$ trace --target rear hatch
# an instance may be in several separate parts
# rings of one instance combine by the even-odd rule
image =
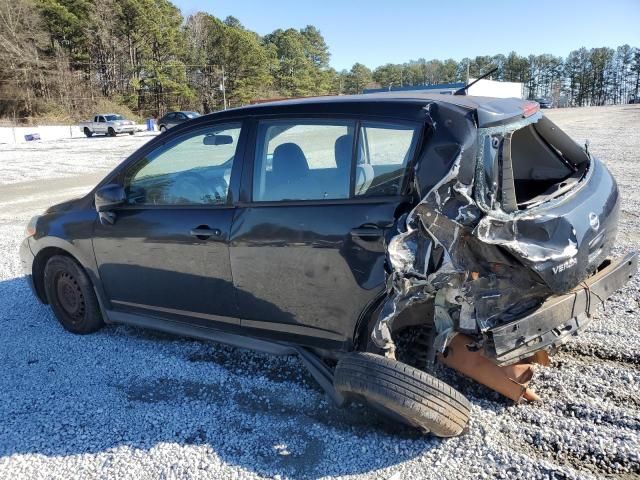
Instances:
[[[479,129],[479,146],[476,179],[476,200],[487,213],[476,228],[475,235],[485,242],[499,245],[507,250],[523,264],[535,271],[554,293],[567,292],[595,272],[609,254],[615,238],[618,218],[619,200],[617,185],[606,167],[547,118],[540,114],[535,103],[522,103],[521,115],[501,124]]]

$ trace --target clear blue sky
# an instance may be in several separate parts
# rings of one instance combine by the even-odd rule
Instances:
[[[614,47],[624,44],[640,47],[640,0],[552,0],[480,0],[474,1],[384,0],[296,0],[172,0],[182,11],[185,16],[202,10],[221,18],[231,15],[236,17],[249,29],[264,35],[278,28],[302,28],[310,23],[319,28],[330,48],[332,66],[337,69],[350,68],[357,60],[371,68],[387,63],[399,63],[418,58],[433,59],[460,58],[501,53],[506,54],[513,50],[521,54],[537,54],[548,53],[565,57],[571,50],[584,46],[588,48],[605,46]]]

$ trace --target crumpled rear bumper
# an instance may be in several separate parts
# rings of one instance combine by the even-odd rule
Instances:
[[[509,365],[530,356],[538,351],[557,346],[565,342],[569,336],[574,335],[588,325],[597,306],[616,291],[626,284],[638,269],[638,252],[631,252],[624,257],[613,262],[580,284],[571,291],[563,295],[552,296],[530,314],[522,318],[485,331],[485,355],[499,365]]]

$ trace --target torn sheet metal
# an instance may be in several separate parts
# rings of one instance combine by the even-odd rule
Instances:
[[[396,356],[393,338],[394,323],[408,308],[429,302],[434,305],[434,318],[425,319],[425,324],[436,330],[434,353],[444,351],[456,332],[464,332],[482,343],[482,332],[515,319],[538,306],[553,293],[567,290],[577,283],[574,278],[558,280],[553,269],[566,268],[578,254],[579,239],[573,222],[556,214],[515,212],[508,214],[501,210],[498,201],[487,202],[491,172],[479,167],[491,149],[497,150],[504,135],[539,120],[540,115],[509,124],[478,130],[471,128],[478,141],[470,142],[468,138],[458,138],[458,149],[451,149],[451,138],[447,139],[447,151],[457,154],[447,174],[429,190],[408,215],[398,234],[391,239],[387,248],[389,269],[387,298],[372,332],[373,341],[391,357]],[[439,116],[433,113],[436,144]],[[418,165],[415,178],[421,178]]]

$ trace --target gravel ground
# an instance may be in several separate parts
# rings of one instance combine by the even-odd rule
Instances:
[[[589,330],[561,350],[547,369],[541,367],[532,385],[544,400],[538,404],[515,406],[480,386],[456,377],[457,385],[475,405],[467,434],[444,441],[384,423],[380,418],[363,408],[334,409],[295,358],[280,358],[112,325],[91,336],[74,336],[63,331],[48,308],[36,302],[22,277],[16,252],[28,218],[52,203],[83,192],[150,136],[129,137],[80,139],[13,146],[0,145],[0,319],[0,478],[293,478],[331,477],[384,479],[423,478],[639,478],[640,472],[640,282],[637,276],[601,308]],[[640,200],[638,154],[640,150],[640,106],[620,106],[550,111],[548,115],[580,142],[589,137],[592,152],[604,159],[619,181],[623,199],[617,255],[640,247]]]

